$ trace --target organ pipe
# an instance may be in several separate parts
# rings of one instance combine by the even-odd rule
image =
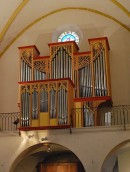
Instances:
[[[24,126],[29,126],[30,124],[30,116],[29,118],[30,112],[30,93],[25,89],[23,93],[21,95],[21,111],[22,115],[21,118],[21,125]]]
[[[34,88],[34,91],[32,93],[32,119],[37,119],[38,117],[38,91],[37,93],[36,88]]]

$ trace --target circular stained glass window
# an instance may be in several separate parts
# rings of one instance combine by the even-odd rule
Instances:
[[[75,32],[71,31],[67,31],[63,33],[59,36],[58,41],[59,42],[73,41],[75,41],[78,45],[79,41],[79,37]]]

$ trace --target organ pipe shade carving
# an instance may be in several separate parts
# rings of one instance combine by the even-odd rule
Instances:
[[[21,57],[20,72],[20,81],[23,82],[27,81],[31,81],[32,75],[32,55],[30,51],[23,51]]]

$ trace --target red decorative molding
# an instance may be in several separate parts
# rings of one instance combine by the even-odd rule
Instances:
[[[104,100],[111,100],[111,97],[109,96],[103,96],[101,97],[92,97],[84,98],[86,97],[82,98],[74,98],[74,102],[86,102],[91,101]]]
[[[55,81],[53,82],[58,81],[67,81],[68,80],[74,88],[75,86],[73,82],[70,78],[60,78],[62,79],[58,78],[60,79],[49,79],[43,80],[31,81],[23,82],[19,82],[17,83],[22,85],[23,83],[25,85],[33,83],[38,83],[49,82],[53,81],[51,82]]]
[[[29,45],[31,46],[26,46],[18,47],[18,49],[22,49],[31,48],[35,48],[35,49],[39,55],[40,53],[38,49],[35,45]]]
[[[109,50],[110,50],[109,41],[108,43],[108,38],[106,37],[102,37],[100,38],[96,38],[88,39],[89,43],[92,41],[101,40],[106,40],[107,45],[108,49]]]
[[[79,48],[75,41],[65,41],[67,42],[62,42],[50,43],[48,45],[49,47],[52,46],[62,45],[67,44],[74,44],[76,47],[78,51],[79,49]]]
[[[59,125],[55,126],[46,126],[32,127],[20,127],[18,128],[20,132],[21,131],[25,131],[38,130],[44,130],[57,129],[65,129],[70,128],[70,125]]]
[[[50,58],[50,56],[40,56],[38,57],[34,57],[34,61],[45,59]]]

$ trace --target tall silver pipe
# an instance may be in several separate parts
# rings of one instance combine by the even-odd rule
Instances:
[[[51,76],[53,80],[54,78],[54,62],[52,58],[51,65]]]
[[[26,104],[26,126],[28,126],[28,103],[29,105],[28,98],[28,93],[27,91],[27,95],[26,99],[27,97]]]
[[[89,84],[90,80],[89,82],[90,78],[89,67],[88,63],[86,67],[85,66],[86,70],[86,97],[89,97],[89,93],[90,95],[89,90]]]
[[[72,74],[71,69],[71,58],[69,54],[68,55],[68,76],[71,80],[72,79],[72,75],[70,74]]]
[[[66,117],[66,91],[67,90],[63,89],[63,93],[64,97],[63,95],[64,99],[63,100],[64,102],[63,105],[64,103],[63,110],[64,108],[63,113],[64,123],[65,125]]]
[[[58,124],[60,124],[60,90],[58,90]]]
[[[60,68],[61,68],[60,71],[60,78],[63,78],[63,47],[61,47],[61,55]]]
[[[96,63],[94,63],[95,65],[94,70],[95,68],[95,95],[98,96],[99,95],[98,88],[98,63],[96,58],[94,62]]]
[[[65,124],[69,123],[68,122],[67,120],[68,108],[68,104],[67,95],[67,91],[65,89]]]
[[[105,58],[105,50],[103,50],[103,70],[104,70],[103,74],[104,72],[103,76],[104,84],[105,96],[108,94],[107,85],[106,71]]]
[[[70,65],[71,61],[70,63],[70,57],[68,53],[68,77],[71,78],[71,76]]]
[[[24,112],[24,94],[22,92],[21,97],[21,109],[22,113],[21,120],[21,125],[24,126],[23,120]]]
[[[30,82],[32,79],[32,68],[30,66]]]
[[[64,99],[63,95],[64,97],[63,92],[63,87],[61,90],[61,115],[62,125],[63,123],[63,109],[64,103],[63,100]]]
[[[61,78],[61,75],[60,77],[61,73],[61,47],[58,52],[58,78]]]
[[[56,79],[56,58],[53,58],[54,63],[53,61],[54,65],[53,71],[54,79]]]
[[[63,50],[63,78],[67,77],[66,76],[66,52],[64,48]]]
[[[24,78],[25,74],[25,62],[23,60],[22,67],[22,82],[26,81],[25,80]]]
[[[30,70],[30,68],[31,67],[27,66],[27,72],[28,70],[27,75],[27,80],[30,81],[30,75],[29,77],[30,72],[29,74]]]
[[[66,60],[65,73],[65,77],[68,78],[69,76],[69,58],[68,60],[69,56],[68,58],[68,53],[66,53]]]
[[[27,113],[28,119],[28,127],[30,124],[30,93],[28,93],[28,101],[27,99],[28,103],[28,115]]]
[[[50,118],[52,118],[52,107],[53,109],[52,102],[52,89],[50,92]]]
[[[76,99],[77,95],[77,70],[74,70],[74,78],[75,90],[75,94],[74,96]]]
[[[89,78],[90,76],[89,83],[89,97],[93,96],[92,95],[92,75],[91,71],[90,62],[88,66],[89,66]]]
[[[100,64],[101,78],[101,96],[104,96],[104,90],[103,77],[103,61],[102,57],[103,59],[102,53],[101,51],[100,58]]]
[[[28,78],[28,65],[29,64],[25,63],[25,81],[29,81],[28,80],[27,76]]]
[[[24,125],[27,126],[26,116],[27,114],[27,90],[25,93],[25,108],[24,113],[25,111],[24,116]]]
[[[38,117],[38,94],[36,90],[34,89],[33,93],[32,94],[32,117],[33,119],[37,119]]]
[[[58,117],[58,123],[59,125],[59,120],[60,108],[60,93],[58,89],[58,101],[57,99],[58,103],[57,111]]]
[[[90,94],[90,78],[91,80],[90,75],[90,70],[89,65],[88,63],[86,67],[87,69],[87,94],[86,94],[88,98]]]
[[[34,79],[36,82],[36,68],[34,68]]]
[[[21,58],[21,62],[20,73],[20,82],[24,81],[23,80],[22,75],[23,77],[23,60]]]
[[[98,71],[99,85],[99,96],[102,96],[101,87],[101,65],[100,67],[101,63],[101,58],[99,53],[98,60]]]
[[[83,67],[82,70],[82,79],[83,77],[82,82],[82,97],[85,97],[85,88],[86,90],[85,86],[86,87],[85,83],[86,85],[86,79],[85,74],[86,76],[85,67]]]
[[[56,80],[58,77],[58,75],[59,69],[58,65],[59,61],[58,63],[59,58],[58,60],[58,54],[56,54]],[[57,53],[58,53],[58,52],[57,51]]]

